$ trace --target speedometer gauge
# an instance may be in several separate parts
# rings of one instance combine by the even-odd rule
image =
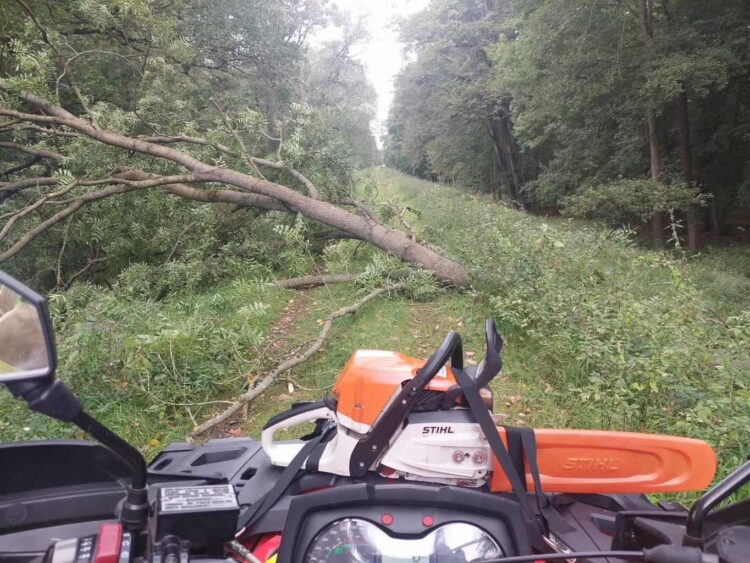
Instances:
[[[501,557],[505,554],[492,537],[480,528],[468,523],[453,522],[435,528],[425,535],[409,537],[393,537],[376,525],[364,519],[352,518],[345,518],[333,522],[321,530],[312,541],[305,555],[304,563],[466,563],[488,561]]]

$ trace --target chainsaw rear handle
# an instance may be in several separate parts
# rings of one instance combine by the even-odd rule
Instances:
[[[335,413],[322,400],[293,408],[270,419],[263,429],[261,436],[261,446],[270,459],[273,465],[287,466],[304,444],[298,441],[275,441],[275,435],[278,431],[306,423],[316,423],[323,419],[335,420]]]

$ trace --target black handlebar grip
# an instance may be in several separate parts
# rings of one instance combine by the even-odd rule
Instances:
[[[686,526],[686,542],[690,545],[702,545],[703,539],[703,522],[712,509],[732,494],[736,492],[750,481],[750,461],[748,461],[701,496],[699,500],[694,503],[688,515]]]

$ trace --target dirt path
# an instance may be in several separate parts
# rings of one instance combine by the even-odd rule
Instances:
[[[294,296],[290,298],[280,317],[272,326],[264,342],[254,353],[257,359],[256,364],[266,365],[282,361],[284,357],[296,344],[293,337],[295,324],[298,318],[303,315],[309,306],[305,290],[295,292]],[[203,438],[207,440],[212,439],[237,437],[242,435],[242,425],[246,416],[245,412],[242,411],[223,423],[216,426],[208,431]]]

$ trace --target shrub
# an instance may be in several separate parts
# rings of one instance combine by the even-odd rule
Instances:
[[[585,217],[600,219],[611,225],[619,225],[647,221],[654,211],[686,210],[692,206],[705,207],[705,198],[697,187],[692,187],[679,182],[671,183],[659,183],[646,179],[630,178],[592,187],[588,187],[564,199],[563,213],[570,216]]]

